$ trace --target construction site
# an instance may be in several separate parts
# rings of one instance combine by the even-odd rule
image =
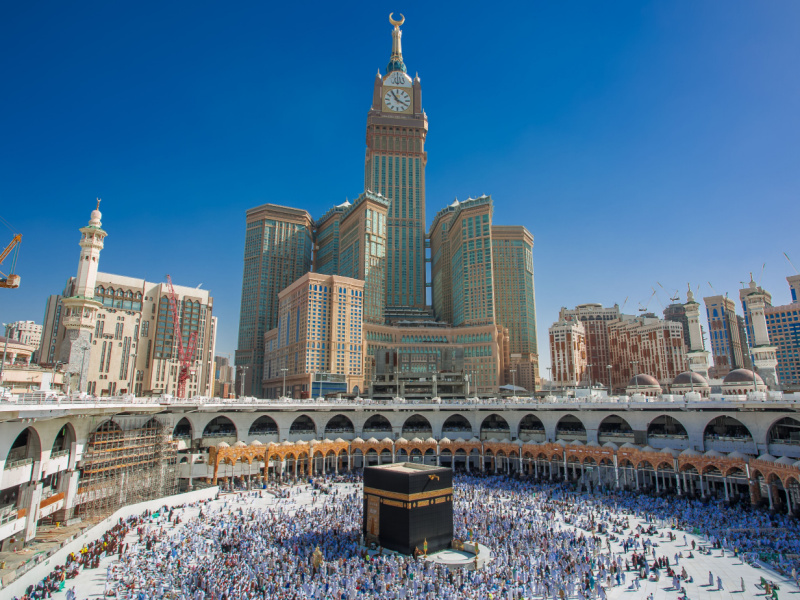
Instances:
[[[178,488],[177,467],[177,442],[172,441],[172,425],[154,417],[130,416],[117,416],[102,423],[90,437],[83,457],[73,516],[85,518],[103,518],[124,506],[175,494]]]

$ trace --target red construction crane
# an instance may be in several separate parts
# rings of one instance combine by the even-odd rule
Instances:
[[[17,247],[11,267],[11,273],[7,275],[0,271],[0,288],[18,288],[20,284],[20,276],[13,273],[15,269],[17,255],[19,247],[18,245],[21,240],[22,236],[21,234],[16,234],[8,245],[0,253],[0,265],[15,247]]]
[[[191,331],[186,346],[183,342],[182,328],[179,320],[178,311],[178,301],[170,275],[167,276],[170,298],[170,307],[172,312],[174,329],[173,336],[173,343],[177,344],[179,368],[177,383],[177,388],[176,397],[183,397],[185,390],[186,382],[190,377],[193,371],[192,364],[197,342],[197,331]]]

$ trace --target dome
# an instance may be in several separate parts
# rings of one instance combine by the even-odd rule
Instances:
[[[723,384],[741,383],[748,384],[752,384],[755,379],[757,385],[763,385],[764,381],[759,375],[748,369],[742,369],[736,369],[728,373],[723,380]]]
[[[435,444],[437,443],[435,439],[436,438],[430,437],[425,440],[427,443],[431,443]]]
[[[627,442],[623,444],[620,448],[625,449],[639,449],[639,446],[636,445],[629,442]]]
[[[220,442],[217,446],[218,450],[220,448],[229,448],[230,446],[228,443],[224,442]]]
[[[757,460],[761,461],[770,462],[775,462],[776,458],[767,453],[765,453],[759,456],[758,456]]]
[[[396,441],[396,443],[407,443],[408,441],[407,439],[401,436]]]
[[[708,382],[701,374],[690,371],[681,373],[672,381],[672,385],[684,385],[688,386],[692,385],[707,386],[710,384]]]
[[[658,451],[648,445],[645,445],[641,450],[642,452],[653,453],[657,452]]]
[[[234,445],[235,448],[238,448],[247,447],[247,445],[245,442],[241,441],[237,441]]]
[[[387,443],[392,444],[393,442],[394,441],[390,439],[392,438],[386,437],[381,440],[382,443]]]
[[[586,446],[593,447],[600,447],[600,445],[595,441],[591,441],[587,443]]]
[[[611,449],[615,451],[619,448],[615,443],[609,441],[609,442],[604,443],[602,447]]]
[[[583,446],[584,444],[580,441],[576,439],[570,442],[569,441],[569,445],[578,446]]]
[[[800,468],[800,460],[799,460],[794,463],[793,462],[793,466]]]
[[[367,443],[376,444],[380,442],[375,438],[376,437],[371,437],[367,439]]]
[[[667,454],[668,454],[673,457],[677,457],[680,453],[678,451],[672,448],[666,447],[661,450],[662,453]]]
[[[364,441],[362,438],[358,437],[357,437],[352,440],[353,443],[363,443]]]
[[[439,443],[442,444],[448,444],[451,442],[449,438],[445,437],[442,437]]]
[[[264,445],[261,441],[257,440],[253,440],[255,441],[251,442],[251,446],[262,446]]]
[[[689,448],[687,448],[680,453],[681,456],[700,456],[700,453],[693,449]]]
[[[794,460],[788,457],[784,456],[779,458],[775,461],[777,463],[775,464],[792,465],[794,462]]]
[[[632,377],[628,384],[628,387],[656,387],[660,389],[660,385],[658,381],[653,377],[649,375],[645,374],[639,374]]]
[[[422,441],[419,437],[415,437],[411,439],[411,443],[421,443]]]
[[[711,458],[719,458],[723,456],[722,454],[712,449],[705,452],[703,456]]]
[[[459,437],[454,441],[457,443],[463,443],[467,440],[463,439],[465,438]]]
[[[346,443],[346,442],[343,438],[339,437],[334,440],[335,443]]]
[[[730,459],[742,460],[746,460],[747,458],[745,455],[737,451],[734,451],[727,454],[727,458]]]

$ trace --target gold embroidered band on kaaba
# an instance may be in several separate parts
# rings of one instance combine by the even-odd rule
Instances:
[[[406,494],[377,489],[376,488],[364,487],[364,494],[372,495],[391,500],[397,500],[407,502],[412,502],[445,496],[453,494],[453,487],[411,494]]]

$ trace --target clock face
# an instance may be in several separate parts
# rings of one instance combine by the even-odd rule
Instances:
[[[402,112],[409,108],[411,104],[411,99],[408,93],[401,89],[389,89],[384,97],[384,102],[389,109],[395,112]]]

